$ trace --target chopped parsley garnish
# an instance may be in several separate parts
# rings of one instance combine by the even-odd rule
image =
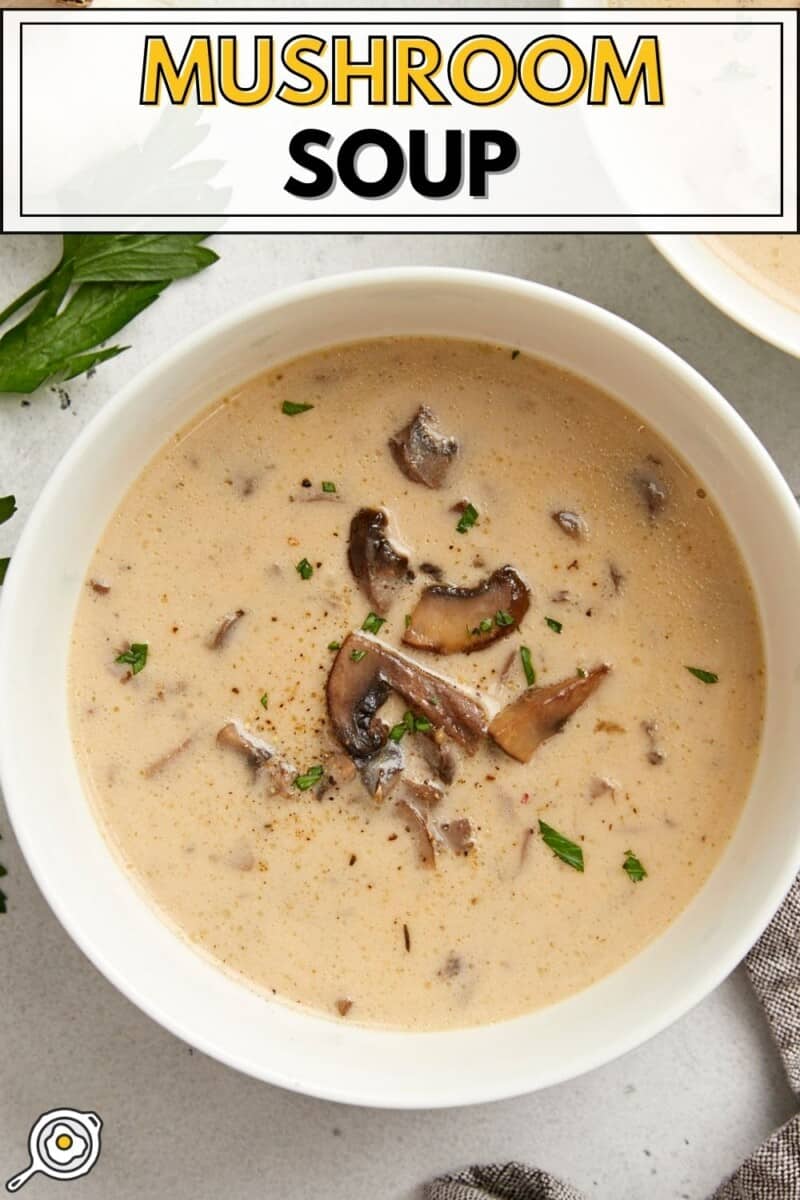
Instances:
[[[331,481],[322,481],[321,488],[323,493],[332,494],[336,493],[337,489],[335,483]]]
[[[118,663],[130,666],[132,675],[136,675],[143,670],[147,662],[148,654],[148,644],[144,643],[134,643],[130,645],[129,649],[121,653],[115,660]]]
[[[495,623],[498,628],[508,627],[514,624],[514,618],[507,610],[499,610],[495,615],[494,619]]]
[[[360,649],[355,649],[351,651],[350,659],[354,662],[359,663],[366,655],[366,650]]]
[[[304,581],[310,579],[313,574],[313,567],[307,558],[303,557],[296,565],[296,570]]]
[[[268,693],[264,692],[260,698],[260,703],[263,708],[266,709],[268,708]]]
[[[376,613],[371,611],[365,619],[362,625],[362,630],[373,634],[377,634],[382,626],[385,622],[385,618],[380,617]]]
[[[717,683],[719,678],[717,674],[698,667],[688,666],[685,668],[694,676],[705,684],[713,684]]]
[[[417,716],[411,710],[407,710],[404,715],[403,721],[392,727],[389,733],[389,739],[395,742],[400,742],[405,735],[417,732],[424,733],[432,732],[433,726],[429,719],[423,716]]]
[[[467,504],[460,516],[456,528],[458,533],[465,533],[476,524],[479,516],[478,510],[470,503]]]
[[[647,877],[647,872],[638,858],[629,850],[627,850],[625,859],[622,865],[632,882],[636,883],[641,881]]]
[[[584,872],[584,864],[582,848],[562,835],[552,827],[539,819],[539,830],[545,843],[553,852],[559,858],[568,865],[580,872]]]
[[[483,633],[489,632],[491,630],[493,623],[493,619],[491,618],[485,618],[480,622],[476,632]]]
[[[524,673],[528,686],[535,685],[536,675],[532,662],[531,650],[526,646],[520,646],[520,656]]]
[[[576,668],[576,673],[579,678],[586,678],[588,673],[583,667],[580,666]]]
[[[331,651],[337,651],[341,649],[341,642],[333,640],[328,645],[328,649]]]
[[[412,618],[411,614],[406,614],[404,620],[406,630],[411,626]]]
[[[286,400],[284,400],[280,409],[285,415],[292,416],[299,415],[314,408],[312,404],[297,403]]]
[[[322,765],[314,765],[304,774],[297,775],[293,781],[295,786],[302,791],[308,790],[320,781],[324,773]]]
[[[549,628],[555,633],[560,634],[563,627],[562,623],[550,617],[545,617],[545,621]]]

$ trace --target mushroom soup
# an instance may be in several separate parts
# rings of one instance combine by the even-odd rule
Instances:
[[[762,648],[754,599],[734,542],[701,482],[641,419],[584,380],[511,349],[454,340],[397,337],[342,346],[285,363],[218,401],[163,448],[124,498],[95,552],[77,614],[71,665],[71,706],[76,747],[101,826],[131,874],[177,930],[219,964],[259,990],[345,1020],[410,1029],[434,1029],[498,1021],[558,1001],[619,967],[668,926],[703,884],[735,827],[758,755],[764,688]]]
[[[749,283],[789,308],[800,309],[800,234],[771,235],[763,234],[749,235],[723,235],[704,238],[706,245]]]

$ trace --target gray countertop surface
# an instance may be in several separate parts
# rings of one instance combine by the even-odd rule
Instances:
[[[577,1080],[525,1098],[462,1110],[396,1113],[343,1107],[287,1093],[237,1074],[185,1045],[144,1016],[103,978],[69,939],[37,891],[0,807],[0,859],[7,868],[8,914],[0,917],[0,1180],[25,1166],[28,1130],[40,1112],[61,1105],[98,1111],[105,1122],[103,1155],[93,1174],[71,1185],[70,1195],[133,1200],[143,1197],[303,1198],[320,1195],[333,1200],[409,1200],[429,1176],[473,1161],[518,1158],[550,1169],[603,1200],[700,1200],[772,1129],[793,1113],[793,1101],[758,1005],[741,969],[674,1027],[622,1059]],[[44,387],[24,408],[16,397],[0,403],[0,494],[15,491],[20,511],[0,532],[0,555],[9,553],[45,481],[70,443],[109,397],[147,363],[203,323],[272,288],[337,271],[402,264],[444,264],[506,272],[566,289],[624,316],[675,349],[721,390],[765,443],[796,492],[800,489],[800,364],[734,325],[691,289],[641,236],[227,236],[215,239],[221,262],[202,277],[173,287],[130,328],[131,350],[61,391]],[[0,307],[49,267],[59,251],[54,237],[0,237]],[[26,1187],[25,1197],[50,1196],[57,1184],[37,1177]]]

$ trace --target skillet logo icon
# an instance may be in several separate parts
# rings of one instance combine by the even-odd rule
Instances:
[[[96,1113],[63,1108],[52,1110],[41,1115],[32,1128],[29,1137],[29,1151],[30,1161],[27,1167],[6,1182],[7,1192],[16,1193],[35,1173],[41,1173],[52,1179],[71,1180],[84,1176],[90,1172],[99,1157],[101,1147],[100,1136],[102,1121]]]

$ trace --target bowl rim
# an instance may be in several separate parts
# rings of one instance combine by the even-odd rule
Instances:
[[[675,271],[695,290],[717,309],[750,333],[771,345],[795,357],[800,357],[800,313],[769,294],[735,270],[731,263],[714,253],[713,249],[703,243],[703,234],[648,234],[649,240]],[[778,312],[787,328],[781,328],[770,320],[770,314]],[[706,261],[712,269],[708,273],[703,265]],[[723,278],[729,281],[729,289],[721,283]]]
[[[468,1087],[463,1081],[418,1082],[399,1097],[391,1094],[391,1083],[357,1087],[345,1078],[338,1087],[298,1078],[276,1069],[256,1065],[192,1028],[192,1014],[167,1012],[143,991],[141,984],[110,958],[71,914],[68,903],[51,884],[37,851],[36,833],[25,817],[24,759],[15,749],[13,696],[6,672],[0,672],[0,772],[9,818],[29,869],[55,916],[91,962],[132,1002],[180,1039],[247,1075],[300,1093],[334,1101],[377,1108],[428,1109],[488,1102],[526,1094],[579,1076],[636,1048],[688,1012],[728,976],[763,932],[792,883],[800,865],[800,820],[794,838],[787,837],[784,866],[760,892],[762,900],[728,936],[725,952],[707,956],[703,969],[676,989],[671,1002],[629,1024],[617,1036],[583,1052],[568,1064],[545,1072],[530,1066],[531,1083],[475,1077]],[[179,340],[121,387],[87,424],[58,463],[30,513],[9,569],[0,606],[0,663],[10,654],[17,610],[24,605],[30,565],[40,551],[48,506],[88,449],[98,441],[141,392],[169,368],[210,341],[254,317],[264,317],[290,304],[347,289],[442,283],[481,289],[495,287],[521,298],[532,297],[565,312],[582,315],[610,336],[639,348],[660,368],[677,376],[747,450],[774,502],[790,521],[800,551],[800,517],[792,493],[769,454],[740,415],[703,376],[669,348],[633,324],[591,302],[555,288],[497,272],[431,266],[376,268],[325,276],[269,292],[232,309]],[[412,1041],[463,1037],[470,1029],[423,1032],[386,1030],[354,1025],[346,1027],[346,1036],[360,1031]],[[477,1026],[476,1031],[498,1026]]]

